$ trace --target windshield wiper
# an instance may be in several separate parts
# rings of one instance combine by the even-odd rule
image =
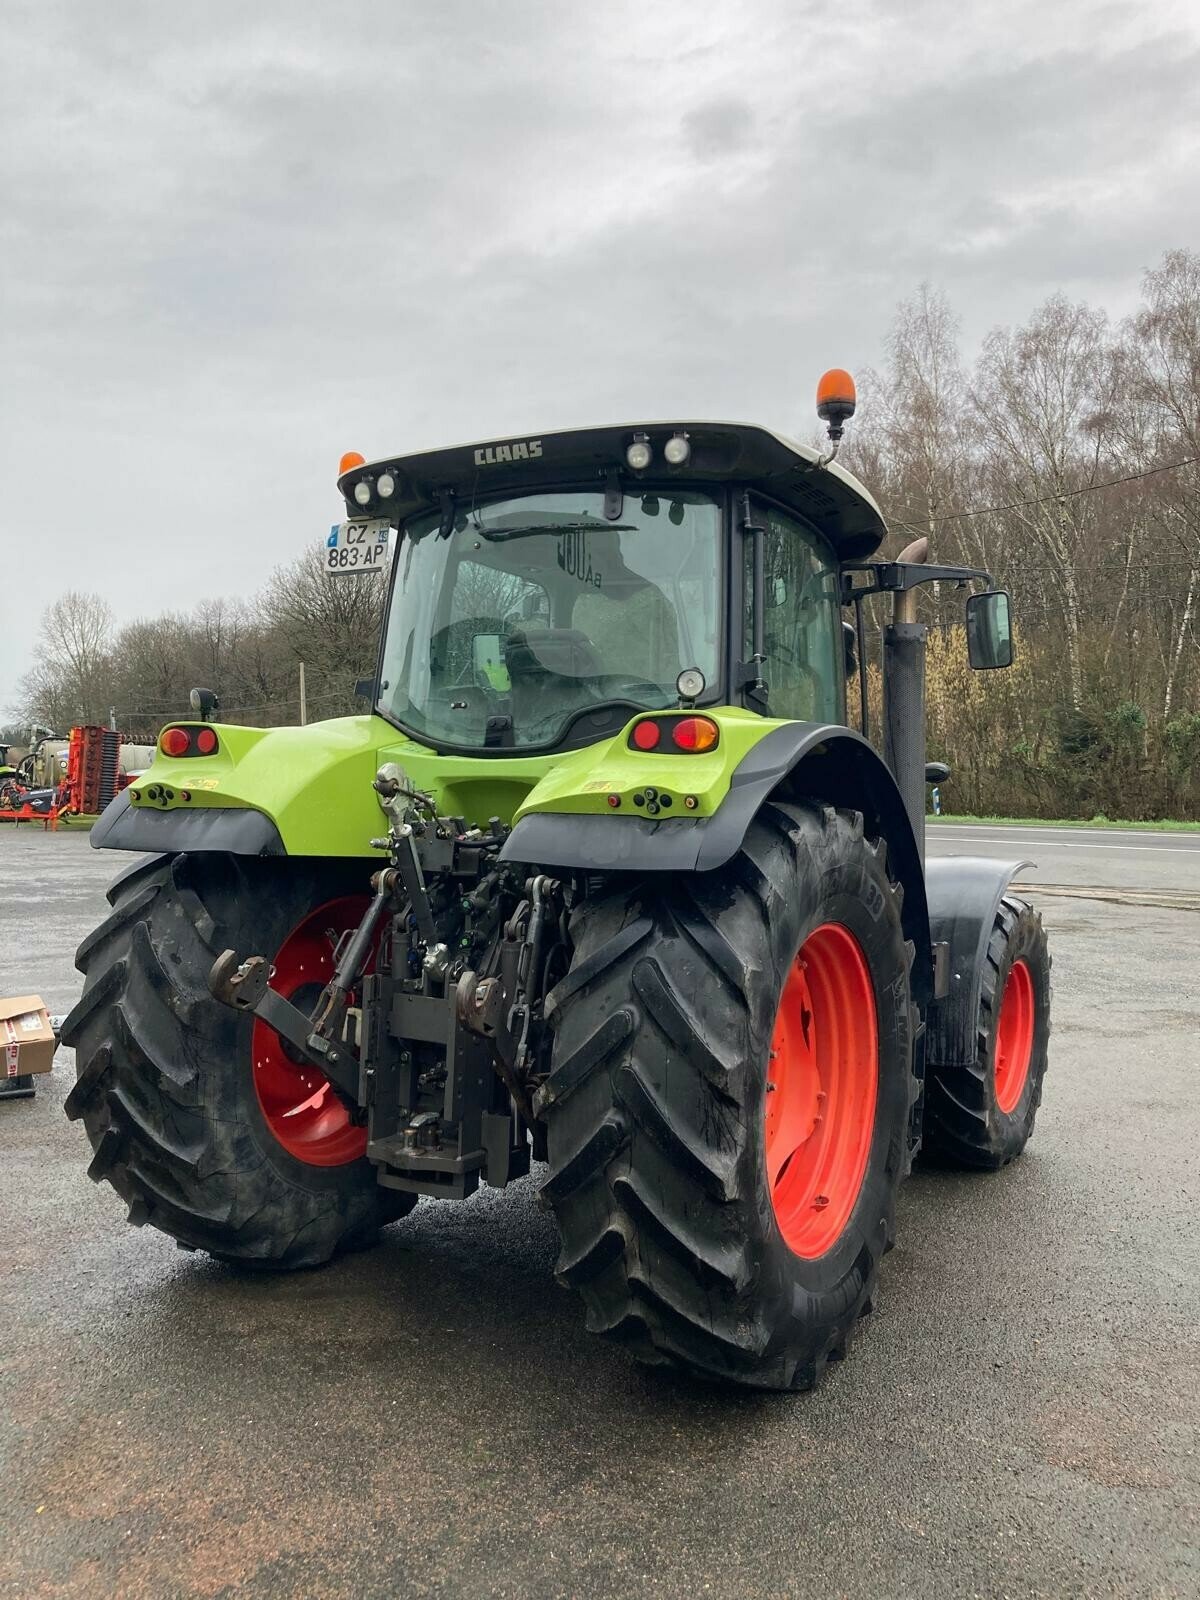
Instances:
[[[636,525],[617,524],[591,519],[583,519],[543,524],[524,524],[508,527],[489,527],[476,524],[472,530],[491,542],[500,542],[540,534],[558,535],[576,531],[637,531]]]

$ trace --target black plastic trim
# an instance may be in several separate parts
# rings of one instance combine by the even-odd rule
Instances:
[[[91,848],[160,853],[215,851],[248,856],[283,856],[287,854],[280,835],[273,822],[261,812],[239,808],[167,809],[133,808],[128,790],[116,795],[91,829]]]
[[[705,834],[714,819],[672,818],[659,821],[634,816],[575,815],[559,813],[532,813],[519,821],[501,851],[500,860],[600,872],[695,871]]]
[[[653,711],[639,717],[633,723],[626,738],[626,747],[638,755],[683,757],[710,754],[720,746],[720,727],[711,716],[707,715],[702,707],[698,705],[691,709],[679,710],[667,712]],[[697,749],[688,749],[674,744],[673,730],[679,723],[701,717],[717,728],[717,737],[710,745]],[[660,742],[646,749],[636,743],[634,736],[638,727],[651,720],[660,726]]]
[[[651,713],[666,713],[670,708],[649,708],[633,701],[611,700],[584,707],[571,715],[560,738],[542,745],[456,745],[445,742],[408,726],[379,701],[373,711],[409,741],[436,754],[484,760],[493,759],[533,759],[559,753],[567,754],[617,738],[632,718]],[[597,729],[594,723],[590,730],[584,725],[586,720],[611,710],[626,713],[620,720],[614,719],[610,727]],[[712,707],[724,703],[715,699],[706,703]],[[703,711],[707,707],[697,704],[696,711]]]
[[[1002,860],[965,856],[931,858],[925,865],[931,938],[949,946],[949,992],[931,1008],[927,1040],[928,1063],[940,1066],[972,1065],[978,1056],[977,1028],[984,959],[999,905],[1019,869],[1033,864],[1026,860]]]

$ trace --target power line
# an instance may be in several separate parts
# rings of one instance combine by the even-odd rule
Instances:
[[[950,512],[921,518],[924,525],[952,520],[972,519],[977,517],[1038,504],[1078,497],[1112,487],[1176,470],[1200,462],[1200,457],[1193,457],[1146,469],[1075,489],[1045,494],[987,507]],[[897,513],[890,519],[919,532],[921,524],[913,524]],[[908,516],[917,517],[920,513],[904,508]]]

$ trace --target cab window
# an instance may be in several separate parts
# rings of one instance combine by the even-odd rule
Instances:
[[[843,722],[845,698],[838,567],[826,544],[801,521],[778,509],[761,503],[754,506],[754,515],[764,528],[765,615],[763,676],[768,686],[768,715],[778,718],[825,722]],[[744,547],[744,659],[749,660],[753,647],[752,539],[746,539]]]

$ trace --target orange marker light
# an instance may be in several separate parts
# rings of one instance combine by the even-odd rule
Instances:
[[[162,751],[167,757],[179,757],[185,754],[189,748],[190,742],[189,735],[183,728],[171,727],[164,730],[160,736],[159,744]]]
[[[339,477],[356,468],[365,465],[365,457],[359,452],[351,451],[343,454],[340,460],[338,472]]]
[[[673,741],[679,749],[691,752],[702,752],[715,747],[719,738],[719,726],[708,717],[685,717],[675,724],[672,730]]]
[[[818,415],[825,420],[836,411],[845,416],[852,414],[856,406],[856,387],[851,374],[843,369],[829,369],[819,380],[816,397]]]

